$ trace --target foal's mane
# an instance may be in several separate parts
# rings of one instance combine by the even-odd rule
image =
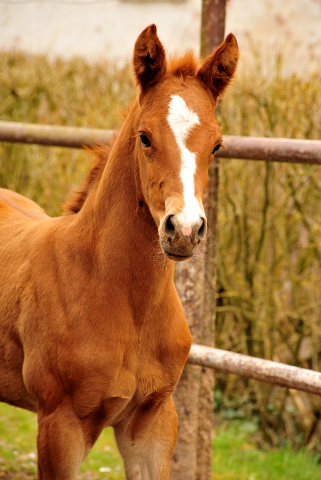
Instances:
[[[89,194],[98,183],[102,175],[110,153],[112,145],[104,144],[99,144],[89,147],[85,147],[86,151],[94,158],[94,163],[83,182],[78,189],[74,190],[67,196],[67,200],[63,205],[64,214],[66,215],[75,214],[79,212]]]
[[[114,142],[110,145],[102,144],[98,144],[86,149],[90,155],[94,157],[94,165],[89,171],[85,179],[78,189],[69,194],[66,201],[63,205],[64,214],[66,215],[79,213],[86,199],[90,193],[98,183],[102,175]],[[167,74],[180,78],[184,80],[189,77],[195,77],[200,64],[192,51],[187,51],[184,56],[180,57],[174,56],[170,58],[167,68]]]

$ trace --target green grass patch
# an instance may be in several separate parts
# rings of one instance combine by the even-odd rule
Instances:
[[[227,480],[313,480],[321,478],[321,466],[318,455],[313,455],[305,450],[295,452],[288,447],[268,450],[266,449],[259,449],[251,439],[251,434],[242,431],[242,426],[227,427],[226,424],[219,428],[213,441],[213,479],[218,480],[222,479]]]
[[[122,460],[118,451],[114,437],[112,428],[105,428],[88,456],[82,464],[80,470],[80,474],[84,473],[88,476],[90,472],[95,473],[97,479],[101,478],[113,480],[121,480],[125,479],[123,464]],[[91,479],[93,477],[87,477]]]
[[[36,415],[29,412],[0,403],[0,478],[6,478],[5,474],[11,473],[12,477],[17,480],[31,478],[35,478],[36,472],[36,446],[37,424]]]

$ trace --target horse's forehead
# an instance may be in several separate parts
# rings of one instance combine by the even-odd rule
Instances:
[[[177,77],[174,80],[166,82],[158,86],[155,92],[151,92],[147,99],[145,112],[152,124],[159,124],[163,120],[167,119],[168,111],[175,109],[187,112],[187,109],[194,112],[202,123],[210,123],[215,122],[215,113],[214,115],[215,105],[212,96],[205,89],[200,86],[199,82],[195,78],[188,81],[180,81]],[[186,106],[186,108],[183,107],[183,102]]]
[[[179,92],[171,94],[168,101],[166,121],[174,135],[176,139],[180,138],[185,143],[193,132],[198,136],[202,135],[204,142],[207,137],[209,142],[213,141],[212,136],[220,133],[218,124],[215,115],[213,102],[204,95],[191,95],[191,91],[179,91]]]
[[[211,96],[206,93],[203,89],[199,88],[188,88],[186,89],[178,90],[177,92],[173,91],[170,96],[170,105],[173,106],[173,99],[177,99],[176,106],[185,109],[187,113],[187,109],[195,113],[202,120],[211,119],[215,117],[214,112],[214,104]],[[183,102],[187,106],[183,108]]]
[[[166,137],[168,143],[170,140],[168,133],[174,134],[174,138],[184,143],[192,141],[192,138],[198,138],[198,143],[211,143],[215,142],[215,137],[221,135],[219,126],[215,116],[215,105],[212,97],[205,89],[201,87],[196,79],[192,79],[189,83],[176,80],[172,83],[166,84],[166,82],[157,88],[144,100],[144,104],[141,112],[140,125],[141,129],[151,133],[156,138]]]
[[[168,123],[176,138],[185,143],[186,140],[191,130],[197,125],[201,124],[200,118],[197,112],[193,109],[188,107],[187,103],[182,96],[174,94],[170,99],[167,118]]]

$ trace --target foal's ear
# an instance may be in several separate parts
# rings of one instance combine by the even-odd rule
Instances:
[[[156,25],[152,24],[144,30],[139,36],[135,44],[134,50],[133,65],[136,78],[143,91],[147,89],[161,79],[166,72],[166,67],[165,50],[157,35]]]
[[[223,94],[226,87],[230,84],[235,72],[239,56],[238,44],[234,35],[230,33],[225,40],[211,55],[207,57],[198,71],[197,76],[199,78],[210,88],[215,99]]]

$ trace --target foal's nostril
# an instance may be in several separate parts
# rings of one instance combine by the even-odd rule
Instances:
[[[206,232],[206,223],[202,217],[201,219],[201,224],[197,232],[197,237],[199,243],[204,237]]]
[[[176,236],[175,235],[175,227],[171,219],[172,219],[173,215],[170,215],[165,222],[163,227],[164,233],[172,237]]]

